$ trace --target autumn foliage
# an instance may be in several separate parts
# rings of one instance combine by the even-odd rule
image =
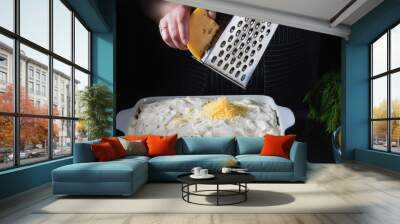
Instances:
[[[387,121],[375,121],[372,126],[373,130],[374,138],[385,139],[386,139],[387,133]],[[388,117],[387,108],[387,101],[386,100],[382,101],[381,101],[379,105],[373,108],[373,118],[386,118]],[[398,141],[400,137],[400,122],[394,120],[391,124],[392,141]],[[391,117],[396,117],[396,118],[400,117],[400,100],[396,99],[391,101],[393,102],[392,103],[391,108],[392,108]]]
[[[28,145],[36,145],[40,144],[44,145],[47,144],[48,138],[48,119],[44,118],[20,117],[20,148],[23,149]],[[20,109],[22,114],[48,115],[48,107],[46,104],[34,105],[33,101],[30,100],[25,88],[21,87],[20,92]],[[13,116],[0,116],[0,148],[6,148],[13,149]],[[0,111],[5,112],[13,112],[14,103],[13,86],[9,85],[5,93],[0,93]],[[57,138],[59,134],[59,128],[55,124],[53,127],[53,138]]]

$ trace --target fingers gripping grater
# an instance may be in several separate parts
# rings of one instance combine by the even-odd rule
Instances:
[[[200,62],[245,90],[258,64],[273,36],[278,26],[279,25],[263,20],[234,16],[233,17],[222,33],[207,52],[206,51]]]

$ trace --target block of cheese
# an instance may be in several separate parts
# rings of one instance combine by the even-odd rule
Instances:
[[[212,19],[208,15],[207,11],[198,7],[192,14],[190,18],[189,25],[189,41],[187,47],[194,57],[200,60],[202,57],[205,51],[207,51],[211,43],[219,28],[219,25]]]

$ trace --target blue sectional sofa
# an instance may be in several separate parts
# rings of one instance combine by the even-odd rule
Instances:
[[[256,181],[263,182],[302,182],[306,181],[307,155],[307,149],[306,144],[299,142],[294,142],[290,152],[290,159],[272,156],[258,156],[263,144],[263,137],[185,137],[179,139],[177,143],[177,155],[152,157],[140,156],[129,156],[121,159],[105,162],[96,162],[89,145],[99,142],[95,141],[75,144],[74,163],[53,170],[52,175],[54,194],[80,195],[132,195],[143,185],[147,182],[175,181],[178,175],[189,172],[194,167],[199,166],[208,169],[212,172],[217,172],[230,160],[236,160],[241,167],[246,169],[256,177]]]

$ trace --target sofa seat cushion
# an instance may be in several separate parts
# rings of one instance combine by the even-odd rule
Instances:
[[[235,155],[235,139],[232,137],[182,137],[177,143],[177,154],[192,155],[199,155],[218,154]]]
[[[163,156],[155,157],[149,160],[149,170],[153,172],[157,171],[168,172],[190,172],[193,167],[200,167],[208,169],[211,171],[218,171],[226,164],[228,160],[235,159],[232,155],[212,154],[204,155],[185,155]]]
[[[60,182],[132,182],[132,177],[138,174],[147,176],[147,164],[145,161],[138,159],[122,159],[120,160],[111,161],[105,162],[100,162],[80,163],[72,164],[55,169],[52,173],[53,175],[53,181]]]
[[[273,156],[248,155],[239,155],[235,157],[238,160],[239,164],[242,168],[247,168],[249,172],[293,172],[293,165],[292,161],[289,160],[281,157]]]

